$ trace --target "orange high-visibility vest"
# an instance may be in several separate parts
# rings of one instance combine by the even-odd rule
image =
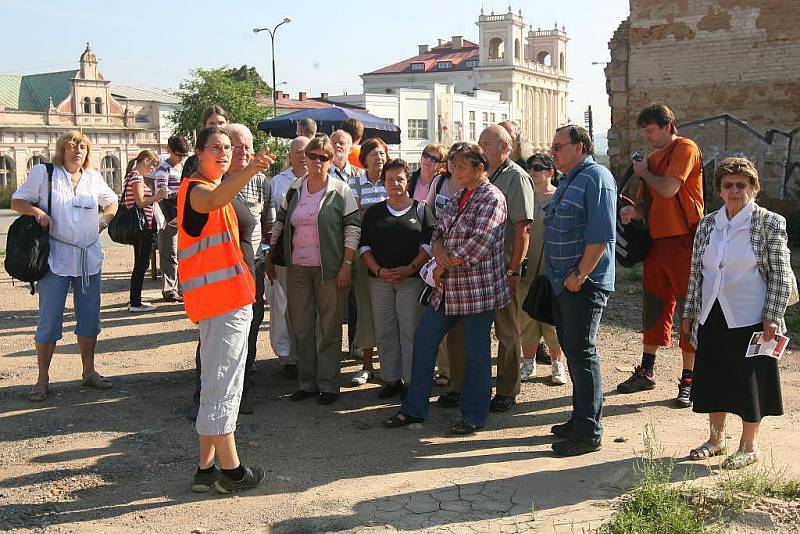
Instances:
[[[230,203],[208,213],[208,219],[200,235],[195,237],[185,233],[182,225],[186,205],[189,201],[187,194],[191,182],[210,183],[207,179],[189,177],[181,183],[177,197],[178,223],[178,252],[179,279],[183,294],[185,309],[189,319],[195,323],[252,304],[255,300],[255,283],[243,257],[239,243],[238,220]]]

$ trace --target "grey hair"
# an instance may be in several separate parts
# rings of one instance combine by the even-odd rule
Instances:
[[[247,126],[237,123],[232,123],[225,126],[224,130],[230,137],[234,135],[253,141],[253,135]]]
[[[504,143],[509,150],[513,150],[513,142],[511,136],[505,128],[498,126],[496,129],[496,138],[499,143]]]
[[[352,137],[352,135],[344,130],[340,129],[338,129],[331,134],[331,139],[335,136],[340,135],[338,136],[345,135],[349,138],[351,143],[353,142]]]

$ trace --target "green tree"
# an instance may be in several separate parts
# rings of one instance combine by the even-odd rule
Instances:
[[[256,150],[265,148],[280,156],[275,166],[279,171],[288,152],[287,144],[284,140],[273,138],[257,129],[257,123],[271,116],[271,107],[265,104],[271,97],[271,88],[260,76],[254,67],[243,66],[235,68],[198,69],[192,72],[190,78],[181,82],[177,94],[181,101],[171,118],[175,125],[174,133],[194,140],[195,132],[202,128],[200,122],[203,110],[212,105],[220,105],[229,113],[231,121],[246,125],[254,133],[254,146]]]

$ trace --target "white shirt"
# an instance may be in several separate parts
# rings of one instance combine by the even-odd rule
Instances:
[[[700,324],[704,324],[716,300],[719,301],[729,328],[738,328],[761,323],[767,290],[766,283],[759,273],[756,257],[753,251],[750,236],[750,225],[755,203],[750,202],[729,221],[724,207],[718,211],[714,230],[709,237],[709,241],[702,258],[702,306],[699,320]]]
[[[296,180],[303,177],[299,177],[295,175],[291,167],[289,167],[281,173],[273,177],[271,181],[272,197],[272,205],[274,208],[276,213],[281,206],[288,190],[289,186]]]
[[[93,275],[100,272],[104,256],[99,240],[99,218],[98,205],[104,207],[119,201],[117,196],[97,171],[90,169],[83,169],[77,187],[73,190],[70,176],[63,166],[56,166],[53,173],[52,188],[52,204],[50,208],[50,216],[53,222],[50,231],[51,236],[48,263],[51,271],[58,276],[70,276]],[[32,168],[25,182],[17,190],[11,198],[28,201],[47,212],[48,192],[48,182],[45,164],[39,164]],[[85,262],[86,272],[82,272],[81,251],[83,247],[86,252]]]

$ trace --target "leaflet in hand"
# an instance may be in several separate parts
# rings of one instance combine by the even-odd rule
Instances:
[[[768,356],[779,360],[783,355],[788,344],[789,338],[781,335],[775,335],[773,339],[769,341],[762,341],[763,332],[754,332],[749,343],[745,356],[748,357],[754,357],[759,355]]]
[[[436,287],[433,275],[437,265],[435,258],[430,258],[429,261],[424,264],[420,270],[419,274],[422,279],[431,287]]]

